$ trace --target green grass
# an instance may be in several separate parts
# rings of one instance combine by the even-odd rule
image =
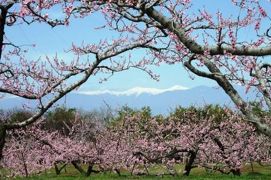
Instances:
[[[191,180],[195,179],[200,180],[214,179],[223,180],[233,179],[238,180],[245,180],[249,179],[253,180],[256,179],[271,180],[271,167],[265,167],[255,164],[254,167],[254,172],[252,172],[250,166],[245,166],[242,170],[242,176],[225,175],[216,172],[208,173],[205,169],[201,168],[197,168],[193,169],[190,176],[186,177],[182,176],[181,174],[183,167],[181,166],[176,166],[175,168],[179,175],[178,176],[164,175],[157,176],[156,174],[168,173],[165,167],[156,165],[156,166],[150,168],[149,171],[151,175],[135,176],[130,175],[130,173],[123,171],[121,176],[119,176],[115,173],[105,172],[107,173],[92,174],[88,177],[84,177],[75,169],[71,166],[67,166],[66,172],[63,171],[60,175],[56,175],[53,168],[41,174],[29,177],[26,179],[32,179],[43,180],[47,179],[60,180],[77,180],[92,179],[97,180],[120,179],[147,179],[145,180],[152,179],[178,179]],[[20,180],[25,179],[25,177],[18,177],[14,179]]]
[[[167,175],[163,176],[157,176],[153,175],[145,176],[135,176],[123,175],[119,176],[115,174],[111,174],[107,173],[109,174],[104,174],[92,175],[88,177],[84,177],[76,175],[62,175],[58,176],[54,175],[48,175],[34,176],[27,179],[29,179],[46,180],[44,179],[63,180],[71,180],[73,179],[78,180],[91,179],[98,180],[117,179],[147,179],[145,180],[152,179],[178,179],[191,180],[195,179],[200,180],[217,179],[221,180],[236,179],[244,180],[251,179],[251,180],[258,179],[269,180],[271,179],[271,175],[262,175],[264,174],[258,175],[243,175],[239,177],[237,177],[230,175],[199,175],[201,176],[195,175],[190,175],[189,177],[177,176],[171,176]],[[22,177],[23,178],[15,178],[18,179],[26,179]]]

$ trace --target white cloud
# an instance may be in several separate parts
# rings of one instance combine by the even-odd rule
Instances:
[[[110,94],[119,96],[122,95],[128,96],[133,95],[137,95],[137,96],[141,94],[146,93],[154,95],[160,94],[166,92],[181,90],[187,90],[188,88],[183,86],[177,85],[176,85],[169,88],[164,89],[152,88],[140,87],[136,87],[123,91],[113,91],[109,90],[93,91],[82,91],[77,93],[88,95],[93,95]]]

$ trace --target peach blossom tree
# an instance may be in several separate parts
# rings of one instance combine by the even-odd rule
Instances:
[[[146,72],[154,78],[156,77],[146,68],[146,64],[153,63],[150,61],[142,60],[136,61],[132,61],[128,51],[138,48],[152,47],[151,42],[155,36],[150,36],[145,33],[135,37],[128,36],[120,34],[118,38],[110,41],[106,40],[102,40],[96,44],[91,42],[78,45],[72,43],[68,51],[74,55],[72,62],[57,56],[51,57],[32,59],[27,58],[27,54],[30,48],[35,47],[25,47],[10,41],[10,34],[5,32],[7,26],[11,27],[22,24],[28,24],[30,28],[33,23],[45,23],[52,27],[59,26],[68,26],[70,21],[90,15],[97,10],[102,14],[106,13],[106,8],[101,9],[96,7],[84,9],[85,8],[74,8],[75,5],[88,3],[85,1],[67,1],[57,0],[53,1],[29,0],[0,0],[0,6],[1,13],[0,17],[0,89],[1,95],[11,95],[35,101],[37,105],[34,109],[35,113],[30,117],[19,122],[10,122],[8,118],[2,121],[0,127],[0,158],[2,158],[2,150],[4,146],[7,131],[28,126],[36,121],[50,108],[59,100],[72,91],[79,88],[83,84],[87,82],[90,77],[97,75],[97,73],[104,73],[106,78],[117,72],[123,71],[132,68],[137,68]],[[63,13],[62,19],[55,19],[49,16],[52,9]]]

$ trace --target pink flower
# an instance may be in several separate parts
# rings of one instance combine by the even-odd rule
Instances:
[[[264,17],[268,16],[267,15],[266,11],[260,6],[257,8],[259,9],[259,13]]]

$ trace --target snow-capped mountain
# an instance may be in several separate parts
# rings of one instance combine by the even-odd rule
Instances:
[[[140,87],[136,87],[123,91],[114,91],[110,90],[92,91],[85,91],[79,92],[79,94],[92,95],[100,95],[107,94],[119,96],[132,96],[134,95],[139,96],[139,95],[147,93],[147,94],[156,95],[161,94],[167,92],[182,90],[186,90],[189,88],[178,85],[176,85],[174,86],[169,88],[163,89],[152,88]]]
[[[98,109],[107,105],[111,106],[113,109],[118,108],[122,106],[127,105],[134,108],[140,108],[144,106],[150,106],[154,114],[167,114],[171,111],[178,106],[183,106],[185,107],[193,105],[198,106],[202,106],[208,104],[215,104],[232,106],[231,102],[228,96],[224,93],[222,89],[204,86],[200,86],[193,88],[188,89],[188,88],[180,86],[173,86],[173,87],[165,89],[146,88],[140,87],[133,88],[125,91],[108,91],[110,90],[100,91],[76,92],[68,94],[67,96],[58,102],[59,106],[64,104],[68,107],[72,107],[87,110],[91,110]],[[26,101],[20,98],[4,98],[0,100],[0,108],[4,109],[8,109],[16,107],[20,107]],[[254,93],[245,94],[243,87],[237,87],[238,90],[242,96],[252,100],[256,98]],[[33,105],[30,101],[29,106]]]

